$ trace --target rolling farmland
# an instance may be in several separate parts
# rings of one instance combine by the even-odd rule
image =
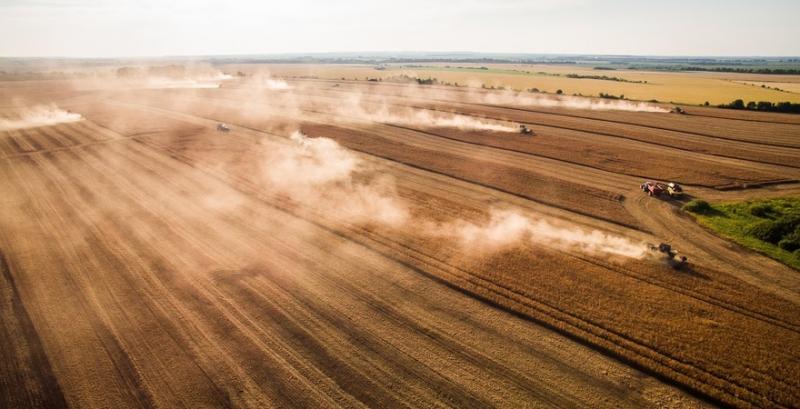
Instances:
[[[796,270],[718,238],[679,210],[680,202],[647,197],[638,187],[646,179],[681,182],[690,197],[726,201],[800,192],[800,118],[788,115],[689,107],[685,115],[667,113],[667,106],[605,110],[568,108],[569,98],[545,107],[490,91],[332,80],[293,80],[280,87],[257,86],[245,79],[234,79],[212,89],[150,89],[50,81],[0,82],[0,111],[12,113],[23,100],[27,105],[52,104],[81,116],[82,120],[0,130],[0,336],[8,340],[0,351],[0,407],[701,407],[716,406],[790,408],[800,402],[800,276]],[[643,247],[667,241],[689,257],[689,268],[677,272]],[[526,123],[536,134],[527,137],[515,129]],[[229,124],[231,132],[215,131],[218,123]]]
[[[422,64],[389,64],[385,70],[375,70],[372,66],[337,64],[280,64],[269,67],[274,76],[317,77],[321,79],[345,79],[387,78],[402,75],[424,78],[435,78],[439,81],[467,85],[493,87],[522,90],[533,88],[552,93],[559,89],[568,94],[580,94],[588,96],[597,96],[601,93],[620,95],[639,100],[655,99],[659,101],[698,105],[708,101],[713,105],[730,102],[739,98],[756,101],[785,101],[800,102],[798,87],[800,76],[790,75],[776,77],[762,74],[704,72],[661,72],[642,69],[597,70],[582,64],[531,64],[428,63]],[[620,78],[624,81],[568,77],[568,75],[583,77],[603,75]],[[253,69],[247,65],[233,65],[231,69],[246,70]]]

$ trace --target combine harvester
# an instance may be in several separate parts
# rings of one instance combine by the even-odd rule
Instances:
[[[683,192],[682,187],[678,183],[670,182],[666,184],[650,181],[646,181],[640,185],[640,189],[652,197],[660,197],[665,194],[672,198],[678,198],[682,196]]]
[[[676,270],[680,270],[684,269],[688,265],[688,261],[687,257],[683,255],[679,255],[678,251],[672,249],[671,245],[666,243],[660,243],[658,246],[650,245],[647,247],[653,252],[661,253],[664,259],[669,266]]]
[[[536,134],[529,128],[525,125],[524,124],[520,124],[519,127],[519,131],[521,133],[519,134],[532,136]]]
[[[226,133],[231,131],[229,130],[231,130],[229,126],[223,123],[219,123],[216,128],[217,131],[219,132]]]
[[[667,188],[666,190],[668,195],[672,198],[677,198],[682,196],[683,192],[682,187],[678,184],[674,182],[671,182],[667,183]]]

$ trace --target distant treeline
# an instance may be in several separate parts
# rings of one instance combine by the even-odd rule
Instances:
[[[687,71],[706,71],[721,72],[744,73],[763,74],[786,75],[800,75],[800,69],[770,68],[753,68],[731,67],[705,67],[691,66],[684,69]]]
[[[457,82],[453,82],[441,81],[434,77],[422,78],[415,77],[404,74],[400,75],[391,76],[384,78],[371,78],[367,77],[367,81],[378,82],[383,82],[381,81],[396,83],[416,83],[420,85],[439,85],[460,87],[466,85],[461,85]]]
[[[760,101],[758,102],[752,101],[745,103],[742,99],[738,99],[728,104],[722,104],[718,106],[721,108],[772,112],[800,114],[800,103],[782,102],[774,103],[767,101]]]
[[[601,92],[598,94],[600,98],[609,99],[623,99],[624,101],[625,97],[624,94],[617,96],[610,94]]]
[[[406,75],[406,74],[391,76],[382,79],[380,78],[367,78],[368,81],[379,82],[383,81],[395,83],[416,83],[422,85],[451,85],[448,83],[441,83],[438,79],[430,77],[428,78],[420,78]]]
[[[741,67],[719,66],[679,66],[657,65],[647,65],[643,66],[630,66],[629,69],[634,70],[647,70],[670,71],[692,71],[715,72],[740,73],[760,74],[779,75],[800,75],[800,69],[792,68],[775,68],[753,67]]]
[[[635,83],[645,83],[648,81],[642,81],[628,80],[623,78],[617,77],[612,77],[604,75],[584,75],[571,73],[564,76],[568,78],[584,79],[588,79],[603,80],[620,82]]]

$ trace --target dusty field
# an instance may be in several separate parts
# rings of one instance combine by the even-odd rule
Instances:
[[[691,196],[718,200],[800,193],[800,122],[793,116],[692,109],[686,114],[532,106],[500,95],[339,81],[291,81],[274,87],[233,80],[219,89],[105,89],[95,84],[44,83],[0,84],[2,112],[47,102],[83,116],[80,121],[22,126],[10,120],[0,136],[0,335],[6,340],[0,350],[0,407],[706,407],[796,407],[800,397],[800,276],[795,270],[722,241],[676,210],[679,203],[649,198],[637,189],[643,178],[680,181]],[[678,273],[652,255],[639,254],[645,243],[669,242],[688,256],[692,267]],[[527,138],[514,131],[521,122],[538,133]],[[229,134],[214,131],[220,121],[232,126]]]

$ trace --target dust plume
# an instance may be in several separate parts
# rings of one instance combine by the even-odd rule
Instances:
[[[228,74],[218,73],[214,75],[205,75],[190,77],[175,78],[165,77],[147,77],[144,82],[145,87],[151,89],[169,89],[192,88],[219,88],[224,81],[234,78]]]
[[[292,88],[286,81],[269,76],[258,76],[247,82],[249,86],[254,86],[259,89],[276,90],[287,90]]]
[[[551,108],[584,109],[582,110],[611,110],[637,112],[644,112],[665,113],[670,110],[645,102],[638,102],[623,100],[614,100],[596,99],[587,97],[565,96],[551,96],[529,95],[508,92],[502,93],[493,92],[482,94],[477,98],[483,103],[497,105],[514,105],[533,106]]]
[[[262,179],[266,190],[277,197],[288,198],[294,205],[331,218],[353,223],[372,223],[391,228],[404,229],[411,227],[414,234],[457,241],[469,253],[491,252],[525,242],[540,246],[604,257],[641,258],[648,254],[646,245],[620,236],[596,230],[586,230],[564,221],[530,217],[515,209],[490,209],[488,221],[482,223],[459,219],[435,223],[428,218],[412,214],[408,203],[399,196],[394,179],[386,176],[378,176],[378,170],[370,166],[356,153],[342,146],[333,139],[322,137],[311,138],[296,130],[285,143],[263,141]]]
[[[128,66],[120,67],[115,70],[115,77],[128,87],[156,89],[206,88],[219,88],[224,81],[230,80],[234,77],[224,73],[212,67],[203,65],[183,65],[174,64],[161,66]]]
[[[240,83],[240,89],[255,91],[271,90],[272,91],[280,91],[293,89],[294,87],[284,80],[274,76],[267,70],[259,70],[241,78]]]
[[[69,122],[75,122],[83,119],[80,114],[64,110],[59,108],[53,104],[48,105],[40,105],[24,109],[19,112],[17,117],[9,118],[0,118],[0,130],[10,130],[52,125]]]
[[[599,256],[620,256],[629,258],[642,259],[647,253],[647,247],[642,243],[636,243],[626,238],[602,232],[597,230],[587,231],[575,226],[558,226],[544,219],[531,219],[514,210],[491,209],[489,222],[478,224],[461,220],[445,224],[436,225],[427,230],[434,235],[455,238],[466,248],[472,251],[494,251],[524,241],[566,251],[577,251],[587,254]]]
[[[339,117],[362,121],[385,123],[417,127],[439,127],[456,128],[462,130],[474,130],[504,132],[517,132],[516,126],[501,121],[483,120],[469,116],[456,114],[436,113],[427,110],[403,107],[395,107],[389,108],[390,104],[384,99],[372,99],[365,103],[360,94],[353,94],[340,101],[334,109]]]
[[[289,84],[285,81],[279,79],[267,78],[263,81],[264,88],[272,90],[283,90],[290,89]]]
[[[481,120],[469,116],[452,114],[434,114],[429,111],[414,109],[409,109],[402,113],[389,115],[380,122],[394,123],[414,126],[433,127],[445,127],[456,128],[462,130],[476,130],[502,132],[513,132],[517,131],[517,127],[496,121],[493,122]]]
[[[387,177],[376,177],[363,162],[360,158],[331,139],[322,137],[311,138],[299,132],[294,132],[291,136],[291,143],[271,146],[266,149],[263,170],[265,184],[272,193],[284,196],[305,207],[352,222],[378,223],[397,227],[408,219],[408,211],[397,195],[393,180]]]

